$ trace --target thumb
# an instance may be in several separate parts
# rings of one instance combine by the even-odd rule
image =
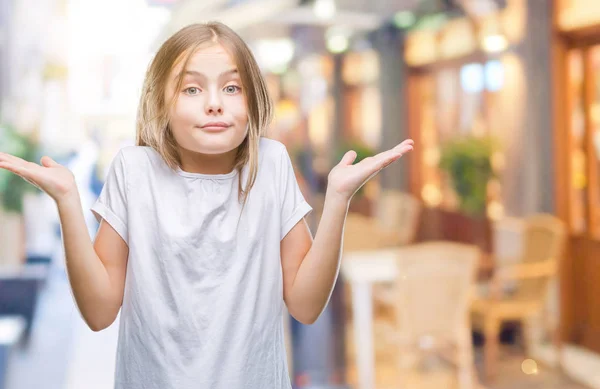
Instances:
[[[347,166],[352,164],[355,160],[357,156],[357,154],[355,151],[351,150],[347,152],[346,152],[342,159],[341,160],[340,165]]]
[[[45,156],[41,158],[41,164],[45,167],[52,167],[59,166],[59,164],[53,160],[53,159],[47,156]]]

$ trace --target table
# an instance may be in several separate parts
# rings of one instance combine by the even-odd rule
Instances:
[[[384,284],[395,282],[398,272],[396,259],[402,256],[403,251],[409,246],[400,247],[374,250],[356,251],[345,253],[341,265],[341,271],[345,281],[351,285],[352,305],[354,328],[354,337],[357,369],[358,375],[358,389],[375,389],[375,372],[373,336],[373,308],[372,285],[376,283]],[[482,254],[478,269],[478,279],[484,279],[490,277],[493,269],[494,258],[488,254]]]
[[[356,352],[359,389],[374,389],[375,383],[373,332],[372,283],[390,283],[394,281],[398,271],[395,259],[401,254],[402,248],[394,248],[369,251],[358,251],[344,254],[341,266],[342,275],[351,286],[354,328],[354,337]]]

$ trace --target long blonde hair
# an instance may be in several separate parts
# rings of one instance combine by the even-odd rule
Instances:
[[[176,141],[169,126],[169,112],[176,102],[178,94],[174,94],[170,102],[165,101],[165,94],[168,83],[168,78],[172,70],[183,57],[183,69],[185,69],[192,55],[203,45],[221,44],[232,57],[237,67],[246,101],[248,116],[248,134],[238,149],[235,161],[235,167],[239,172],[239,197],[244,203],[256,179],[258,168],[258,150],[260,137],[264,135],[272,117],[272,102],[264,79],[252,53],[243,40],[230,27],[218,22],[189,25],[180,30],[163,43],[151,63],[146,74],[137,115],[136,132],[136,145],[152,147],[159,153],[170,168],[175,169],[182,166]],[[247,163],[249,172],[246,184],[242,189],[242,169]],[[182,85],[184,72],[182,71],[176,82],[177,86],[175,90],[179,90]]]

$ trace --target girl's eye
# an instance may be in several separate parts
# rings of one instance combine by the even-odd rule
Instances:
[[[235,85],[230,85],[226,87],[225,86],[225,91],[230,94],[232,94],[237,92],[242,89],[241,88]]]
[[[199,88],[195,87],[190,87],[186,89],[185,88],[184,92],[189,95],[195,95],[199,93],[200,92]]]

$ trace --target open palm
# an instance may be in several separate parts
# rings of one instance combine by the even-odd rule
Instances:
[[[403,155],[413,149],[414,142],[410,139],[408,139],[391,149],[378,154],[372,157],[366,158],[358,163],[353,165],[357,155],[355,151],[351,150],[346,153],[339,164],[335,166],[329,174],[328,187],[345,198],[350,199],[358,189],[364,185],[367,181],[393,162],[397,160]]]
[[[31,162],[29,162],[15,156],[6,153],[0,152],[0,168],[11,172],[18,175],[27,181],[45,192],[58,202],[67,197],[76,191],[75,179],[71,171],[65,167],[57,163],[49,157],[46,156],[41,159],[41,165]]]

